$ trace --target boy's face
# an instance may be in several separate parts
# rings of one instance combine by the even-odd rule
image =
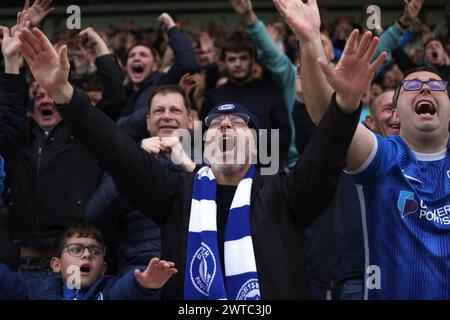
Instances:
[[[87,288],[93,284],[99,277],[105,273],[106,269],[106,264],[104,261],[103,252],[103,248],[97,241],[92,238],[89,238],[73,236],[73,237],[68,238],[62,251],[60,257],[53,257],[51,263],[53,271],[57,273],[60,272],[64,284],[69,283],[72,287]]]

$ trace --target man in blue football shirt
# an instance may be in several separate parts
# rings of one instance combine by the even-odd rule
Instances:
[[[371,299],[450,299],[450,195],[450,158],[448,152],[449,140],[448,125],[450,117],[450,104],[447,84],[440,75],[429,69],[410,71],[397,89],[394,99],[401,124],[399,136],[382,137],[372,133],[362,126],[358,128],[348,153],[347,169],[356,182],[362,209],[364,234],[366,246],[366,268],[367,273],[365,297]]]
[[[348,152],[346,170],[352,174],[357,185],[361,207],[365,245],[365,263],[366,275],[364,298],[369,299],[450,299],[450,174],[449,137],[450,104],[448,84],[434,69],[419,69],[407,74],[394,95],[393,101],[396,106],[401,125],[399,136],[381,137],[359,124]],[[359,32],[354,30],[348,40],[342,57],[333,71],[325,62],[323,49],[311,30],[319,31],[320,23],[316,1],[310,0],[305,3],[293,0],[273,1],[302,43],[301,52],[302,64],[308,66],[307,70],[302,69],[303,82],[315,84],[303,88],[308,111],[313,119],[321,119],[327,107],[324,102],[330,99],[333,90],[349,90],[353,87],[361,85],[358,80],[370,71],[374,64],[370,64],[370,52],[374,52],[378,40],[367,31],[358,43]],[[343,82],[342,67],[350,65],[360,71],[360,75]],[[337,101],[341,105],[355,103],[352,101]]]

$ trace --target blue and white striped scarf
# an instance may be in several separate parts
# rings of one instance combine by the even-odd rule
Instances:
[[[240,300],[260,300],[259,285],[250,227],[250,202],[252,179],[255,169],[252,165],[246,175],[240,182],[235,193],[231,206],[225,229],[224,255],[226,286],[223,278],[217,239],[217,229],[216,180],[210,167],[202,167],[195,176],[189,225],[184,294],[186,300],[215,300],[219,299]]]

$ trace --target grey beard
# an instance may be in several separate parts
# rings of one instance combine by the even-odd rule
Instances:
[[[216,171],[226,175],[231,175],[236,173],[240,170],[246,165],[244,164],[212,164],[211,167],[213,169]]]

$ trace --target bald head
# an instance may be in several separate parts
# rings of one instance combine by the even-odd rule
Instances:
[[[394,91],[390,90],[391,91],[386,91],[379,95],[374,101],[370,108],[370,115],[366,117],[365,122],[369,129],[383,136],[388,136],[392,134],[398,135],[400,126],[399,120],[396,112],[392,102]]]

